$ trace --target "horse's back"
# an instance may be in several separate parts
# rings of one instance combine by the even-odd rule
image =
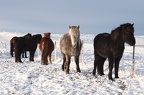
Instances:
[[[48,48],[52,51],[54,50],[54,44],[51,38],[47,38],[45,42],[48,44]]]
[[[109,44],[110,38],[110,34],[108,33],[100,33],[102,34],[98,34],[94,39],[94,46],[98,44],[102,44],[100,43],[105,44],[103,43],[108,44]]]
[[[62,52],[68,49],[70,49],[71,45],[72,47],[71,40],[69,34],[65,34],[61,37],[60,42],[60,48]]]
[[[42,39],[42,35],[40,34],[36,34],[31,37],[38,43],[40,43],[41,39]]]
[[[15,43],[15,42],[18,37],[14,36],[15,37],[11,38],[10,43]]]
[[[100,33],[102,34],[98,34],[94,39],[94,51],[101,55],[103,55],[103,57],[106,57],[109,50],[110,42],[110,34],[106,33]]]
[[[15,49],[17,49],[21,51],[22,49],[23,51],[26,45],[26,38],[22,37],[18,37],[16,40],[15,45]]]
[[[45,47],[49,49],[51,51],[55,50],[54,49],[54,43],[53,43],[52,39],[45,37],[43,37],[40,42],[39,50],[40,48],[41,52],[44,48]]]

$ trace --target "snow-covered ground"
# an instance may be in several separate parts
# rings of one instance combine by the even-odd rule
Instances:
[[[122,58],[120,62],[119,75],[120,78],[113,81],[108,80],[107,73],[108,75],[108,61],[106,61],[104,67],[104,71],[105,75],[96,77],[92,76],[93,64],[94,59],[93,50],[93,40],[95,36],[96,35],[88,34],[87,35],[83,34],[81,36],[82,41],[83,39],[84,44],[81,56],[80,57],[80,63],[81,73],[77,73],[75,67],[76,69],[75,64],[73,58],[72,58],[70,66],[70,74],[65,74],[61,69],[62,62],[62,58],[59,47],[59,40],[62,35],[58,34],[51,34],[53,41],[57,41],[56,47],[56,51],[53,52],[53,56],[52,60],[53,64],[46,65],[41,65],[40,62],[41,57],[38,48],[35,57],[35,61],[30,63],[28,58],[22,59],[23,63],[15,63],[14,57],[10,57],[10,47],[9,43],[10,39],[14,36],[22,36],[26,34],[7,32],[0,32],[0,95],[144,95],[144,40],[144,36],[136,36],[136,41],[135,60],[135,77],[131,79],[132,67],[132,55],[133,47],[126,45],[125,51]],[[56,58],[55,56],[56,53]]]

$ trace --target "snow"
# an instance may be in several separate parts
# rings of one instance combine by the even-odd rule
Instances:
[[[26,34],[7,32],[0,32],[0,95],[123,95],[144,95],[144,60],[144,36],[136,36],[135,58],[134,63],[135,61],[135,77],[131,79],[132,67],[132,55],[133,47],[126,45],[126,47],[122,58],[120,62],[119,75],[120,79],[115,79],[115,81],[108,80],[108,61],[106,60],[104,67],[104,71],[105,75],[103,76],[99,76],[95,77],[92,75],[94,55],[93,54],[93,40],[95,36],[96,35],[88,34],[81,34],[81,39],[83,40],[84,44],[80,58],[80,63],[81,73],[77,73],[75,64],[73,59],[72,57],[70,68],[70,74],[65,74],[61,69],[62,62],[62,58],[59,47],[59,40],[62,35],[60,34],[51,34],[52,38],[52,40],[57,42],[56,47],[56,51],[53,52],[52,60],[53,64],[46,65],[42,65],[40,64],[41,54],[38,53],[39,49],[37,49],[35,56],[35,61],[30,63],[28,58],[22,59],[23,63],[15,63],[14,57],[10,56],[10,50],[9,42],[12,37],[25,35]],[[56,53],[56,58],[55,56]]]

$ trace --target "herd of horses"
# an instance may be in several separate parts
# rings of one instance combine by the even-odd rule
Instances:
[[[125,43],[129,44],[131,46],[135,46],[136,40],[135,42],[134,31],[134,24],[129,23],[125,23],[123,24],[122,24],[113,30],[112,29],[111,33],[102,33],[97,35],[94,39],[93,45],[94,51],[94,64],[93,75],[95,76],[97,70],[97,74],[102,75],[100,76],[104,75],[104,70],[103,68],[105,60],[108,58],[109,64],[108,69],[109,67],[109,71],[108,78],[111,80],[113,80],[112,75],[113,66],[115,69],[115,78],[119,78],[118,73],[119,65],[121,58],[122,58],[125,47]],[[44,37],[43,38],[41,34],[32,35],[29,33],[22,37],[13,37],[10,41],[10,53],[13,58],[13,52],[15,52],[15,62],[22,62],[21,59],[21,57],[27,57],[26,52],[27,51],[31,52],[30,53],[29,61],[34,61],[34,56],[37,46],[37,44],[41,44],[39,46],[40,51],[42,52],[41,57],[41,64],[44,65],[48,65],[48,63],[52,63],[51,59],[51,55],[55,47],[55,46],[51,38],[51,33],[44,33]],[[70,63],[71,61],[71,56],[74,56],[76,67],[77,72],[81,72],[79,64],[79,58],[81,51],[83,43],[80,38],[80,29],[79,31],[80,26],[69,26],[69,31],[68,33],[63,35],[60,40],[60,48],[63,58],[62,70],[66,72],[66,74],[69,74]]]

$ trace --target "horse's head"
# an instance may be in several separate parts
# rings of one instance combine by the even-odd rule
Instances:
[[[123,40],[127,43],[132,46],[134,46],[136,42],[135,40],[134,33],[134,27],[133,26],[134,24],[127,23],[122,25],[121,24],[122,30],[122,34]]]
[[[28,39],[32,37],[33,36],[29,33],[24,36],[27,40]]]
[[[48,33],[44,33],[44,37],[46,37],[50,38],[51,34],[52,33],[46,32]]]
[[[77,42],[79,41],[80,37],[80,35],[79,26],[69,26],[69,34],[71,38],[71,42],[73,47],[76,48],[77,46]]]

